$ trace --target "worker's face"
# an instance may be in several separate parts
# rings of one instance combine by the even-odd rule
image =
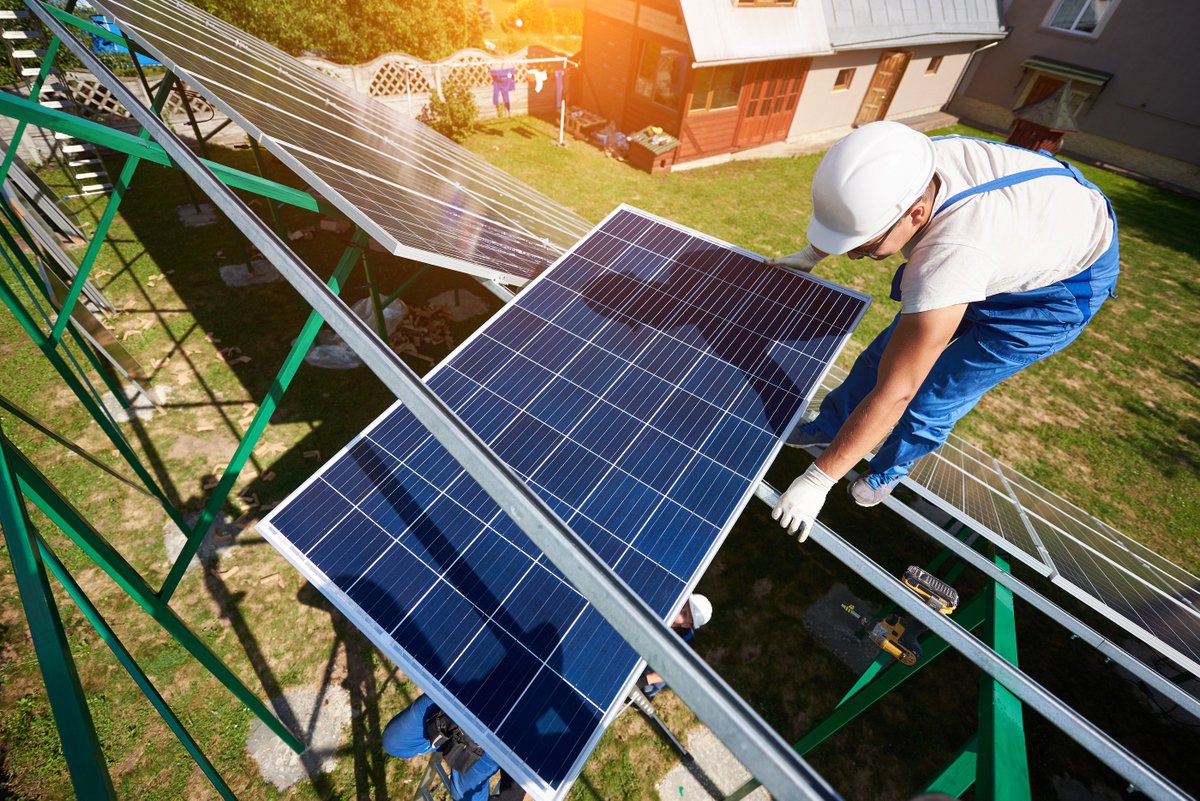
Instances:
[[[693,619],[691,609],[690,602],[685,602],[684,606],[679,612],[672,623],[672,628],[678,628],[689,629],[693,628]]]

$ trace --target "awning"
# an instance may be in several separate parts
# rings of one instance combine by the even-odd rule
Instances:
[[[1102,87],[1113,77],[1112,73],[1102,71],[1040,56],[1034,56],[1022,61],[1022,67],[1068,79]]]
[[[797,0],[795,6],[738,8],[729,0],[687,0],[680,5],[693,53],[695,66],[711,66],[722,64],[777,60],[832,53],[820,0]]]

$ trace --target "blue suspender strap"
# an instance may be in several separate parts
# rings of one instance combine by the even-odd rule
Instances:
[[[1074,178],[1073,172],[1063,166],[1024,171],[1001,177],[967,189],[953,196],[941,204],[934,213],[935,215],[957,202],[971,196],[1021,183],[1038,177],[1056,175]]]

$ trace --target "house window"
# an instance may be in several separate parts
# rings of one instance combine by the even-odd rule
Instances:
[[[745,73],[745,65],[728,65],[719,67],[700,69],[695,71],[692,99],[690,110],[695,113],[733,107],[737,106]]]
[[[735,0],[735,6],[740,7],[794,7],[796,4],[796,0]]]
[[[668,46],[648,41],[643,41],[635,80],[634,89],[636,93],[659,104],[673,109],[678,107],[686,63],[683,53]]]
[[[1060,0],[1046,25],[1052,28],[1067,31],[1092,34],[1096,33],[1102,21],[1116,6],[1118,0]]]
[[[833,91],[844,91],[849,89],[855,72],[854,68],[840,70],[835,79],[833,87]]]
[[[942,63],[943,56],[939,55],[931,58],[924,73],[927,75],[932,75],[937,73]]]

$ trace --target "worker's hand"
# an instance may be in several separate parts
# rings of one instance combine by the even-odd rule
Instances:
[[[786,267],[806,272],[810,272],[820,260],[824,258],[827,254],[809,245],[804,249],[777,259],[767,259],[765,265],[772,266]]]
[[[803,543],[809,535],[817,515],[822,508],[829,491],[837,481],[820,470],[814,463],[800,476],[794,480],[790,486],[780,497],[772,512],[772,517],[790,534],[796,534],[799,542]]]

